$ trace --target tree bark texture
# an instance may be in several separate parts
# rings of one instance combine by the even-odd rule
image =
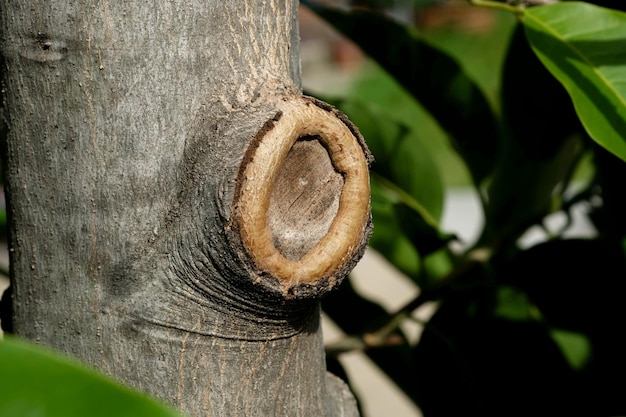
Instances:
[[[13,327],[16,333],[70,354],[137,388],[162,399],[193,416],[356,416],[354,400],[342,382],[326,373],[319,319],[319,297],[339,283],[361,256],[370,230],[367,166],[370,157],[356,128],[334,108],[300,94],[296,0],[174,0],[158,2],[121,1],[3,0],[1,15],[5,106],[7,111],[7,189],[9,200]]]

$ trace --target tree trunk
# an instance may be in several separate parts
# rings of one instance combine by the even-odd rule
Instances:
[[[177,406],[183,412],[197,416],[328,416],[357,414],[353,399],[341,381],[326,373],[319,317],[319,298],[346,275],[362,254],[370,229],[368,174],[369,155],[357,131],[344,116],[323,103],[300,95],[296,0],[173,0],[160,2],[31,0],[26,2],[2,1],[1,20],[5,100],[9,127],[6,171],[9,202],[13,332],[74,356],[135,387]]]

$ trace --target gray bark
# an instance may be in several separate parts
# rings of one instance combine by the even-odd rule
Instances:
[[[228,233],[240,166],[249,143],[277,113],[276,103],[283,97],[299,95],[297,4],[294,0],[177,0],[158,2],[37,0],[3,1],[1,13],[5,98],[9,129],[7,144],[7,181],[11,233],[10,246],[13,295],[13,327],[16,333],[81,359],[124,382],[175,405],[183,412],[197,416],[345,416],[357,414],[353,399],[342,383],[326,374],[319,320],[319,296],[330,286],[328,276],[319,288],[311,283],[284,294],[245,261],[245,250]]]

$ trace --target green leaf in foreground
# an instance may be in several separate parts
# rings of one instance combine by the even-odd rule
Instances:
[[[567,2],[526,9],[522,20],[526,31],[526,35],[534,51],[545,66],[564,86],[573,100],[577,113],[590,136],[599,144],[622,159],[626,161],[626,13],[604,8],[581,2]]]
[[[0,416],[83,417],[87,416],[92,417],[181,417],[178,413],[91,370],[81,366],[63,357],[26,342],[6,338],[0,342]]]

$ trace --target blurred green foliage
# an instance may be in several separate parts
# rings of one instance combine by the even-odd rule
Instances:
[[[344,111],[360,127],[376,159],[372,169],[372,206],[375,229],[370,245],[422,289],[420,295],[398,311],[387,311],[345,284],[323,302],[325,311],[349,335],[350,342],[329,348],[329,365],[340,374],[340,354],[358,346],[422,409],[425,416],[477,415],[488,416],[569,415],[626,415],[625,383],[626,357],[620,329],[626,315],[621,299],[626,289],[626,222],[623,191],[626,110],[626,16],[622,2],[570,2],[527,8],[506,3],[472,0],[483,7],[418,4],[416,24],[396,21],[384,6],[339,10],[304,1],[311,9],[358,45],[373,60],[349,93],[337,98],[318,93]],[[446,185],[473,187],[481,202],[484,225],[479,236],[462,250],[451,250],[456,237],[442,231],[440,223]],[[416,308],[434,299],[439,305],[417,344],[409,342],[399,327]],[[594,238],[567,238],[574,207],[582,207],[594,231]],[[547,231],[545,240],[528,247],[519,240],[533,227]],[[547,227],[546,219],[557,212],[565,219],[564,227]],[[449,16],[432,18],[433,11]]]

